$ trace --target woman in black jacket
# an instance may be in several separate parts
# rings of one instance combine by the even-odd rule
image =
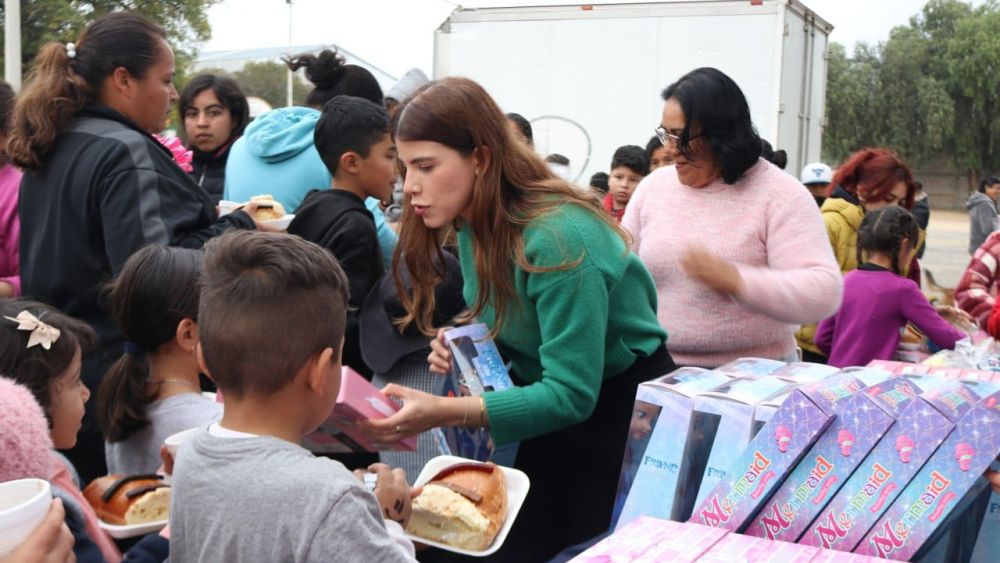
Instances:
[[[247,99],[236,82],[228,77],[210,74],[202,74],[193,78],[185,87],[180,96],[179,108],[183,119],[185,136],[188,146],[193,152],[191,177],[218,203],[223,198],[226,165],[230,148],[235,140],[240,137],[249,121],[249,111]]]
[[[173,85],[174,58],[161,27],[139,15],[119,11],[102,17],[88,25],[75,44],[47,43],[36,57],[34,74],[17,101],[7,149],[10,159],[25,170],[20,191],[21,240],[20,259],[23,292],[91,324],[100,338],[99,352],[83,362],[83,380],[94,393],[112,359],[121,356],[124,340],[99,301],[99,285],[117,275],[124,262],[137,249],[150,244],[199,248],[210,238],[232,228],[253,229],[256,222],[244,211],[218,218],[213,200],[173,161],[171,153],[150,135],[163,129],[177,93]],[[76,448],[66,453],[86,481],[105,472],[103,441],[88,411]]]

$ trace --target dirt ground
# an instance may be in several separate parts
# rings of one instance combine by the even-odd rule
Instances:
[[[920,265],[924,272],[931,271],[939,285],[952,288],[957,284],[970,259],[968,252],[969,234],[969,219],[967,213],[958,211],[932,210],[927,235],[927,247]],[[925,282],[924,290],[928,290]]]

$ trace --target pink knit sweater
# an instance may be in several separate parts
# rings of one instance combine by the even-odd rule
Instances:
[[[719,180],[700,189],[680,184],[674,166],[658,169],[643,180],[631,198],[621,224],[633,235],[633,248],[654,277],[658,292],[658,318],[668,333],[667,346],[677,364],[715,367],[742,356],[782,359],[794,352],[793,325],[816,322],[834,314],[841,301],[844,284],[815,201],[796,179],[761,159],[733,186]],[[684,275],[678,263],[683,251],[699,246],[735,264],[744,282],[739,295],[723,295]]]

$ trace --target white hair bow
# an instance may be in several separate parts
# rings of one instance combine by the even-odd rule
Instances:
[[[48,324],[41,321],[28,311],[23,311],[18,314],[16,318],[5,316],[4,318],[10,321],[18,323],[17,329],[31,332],[26,348],[30,348],[36,345],[41,345],[44,349],[49,350],[52,344],[57,341],[60,336],[60,331]]]

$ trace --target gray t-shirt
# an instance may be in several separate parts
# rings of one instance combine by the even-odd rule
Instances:
[[[118,473],[129,475],[154,473],[161,466],[160,447],[166,438],[179,432],[220,420],[223,412],[223,405],[212,400],[199,393],[182,393],[150,404],[147,408],[150,425],[120,442],[105,444],[105,454],[109,473]]]
[[[273,437],[221,438],[202,430],[180,448],[172,478],[172,496],[170,514],[171,560],[178,562],[257,561],[305,562],[355,561],[372,562],[414,561],[389,535],[374,496],[338,461],[316,457],[300,446]]]

